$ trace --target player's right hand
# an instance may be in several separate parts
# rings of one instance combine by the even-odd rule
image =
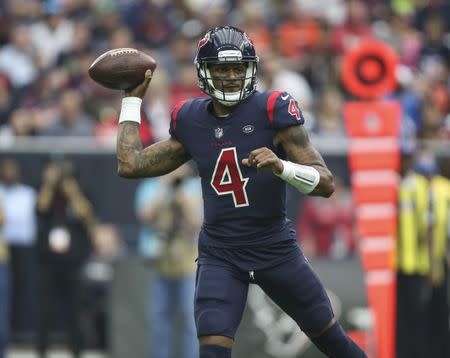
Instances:
[[[153,73],[150,69],[146,71],[144,81],[137,86],[131,89],[124,91],[124,97],[136,97],[143,98],[150,83],[152,78]]]
[[[262,147],[251,151],[248,157],[242,160],[242,164],[249,167],[254,167],[257,169],[268,169],[273,171],[274,173],[279,174],[283,171],[283,165],[281,161],[278,157],[273,151],[266,147]]]

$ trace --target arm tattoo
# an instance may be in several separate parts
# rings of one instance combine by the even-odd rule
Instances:
[[[152,172],[161,172],[165,174],[177,168],[190,159],[190,155],[186,152],[180,143],[173,140],[166,140],[152,145],[143,150],[137,158],[136,165],[138,171],[145,172],[152,168]]]
[[[125,122],[119,125],[119,130],[117,140],[117,157],[119,169],[119,175],[126,177],[134,178],[158,176],[166,174],[174,170],[191,158],[181,143],[173,139],[165,140],[154,144],[144,149],[139,136],[139,128],[138,124],[131,122]]]
[[[281,142],[289,158],[299,164],[314,166],[327,167],[321,155],[311,143],[305,130],[302,126],[288,127],[281,135]]]
[[[320,173],[320,180],[318,184],[309,195],[315,195],[328,197],[334,192],[334,185],[333,176],[327,167],[321,155],[314,147],[309,140],[308,135],[304,128],[300,126],[293,126],[279,132],[279,136],[277,136],[277,141],[281,143],[289,159],[295,163],[314,167]]]

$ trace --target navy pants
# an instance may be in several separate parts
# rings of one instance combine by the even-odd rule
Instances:
[[[198,336],[219,335],[233,338],[240,323],[246,302],[249,284],[258,284],[270,298],[292,318],[306,334],[316,334],[322,331],[334,317],[329,299],[320,281],[301,251],[297,249],[295,255],[290,255],[289,259],[273,267],[254,271],[243,271],[231,262],[223,260],[219,265],[217,260],[204,260],[198,265],[196,281],[195,306],[195,318]]]

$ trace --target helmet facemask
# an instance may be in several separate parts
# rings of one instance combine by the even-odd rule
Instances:
[[[226,106],[234,106],[247,97],[256,90],[257,78],[256,79],[257,65],[257,60],[241,61],[233,61],[227,60],[226,62],[210,61],[202,61],[202,63],[196,62],[199,81],[199,86],[202,91],[208,95],[218,100],[222,104]],[[213,77],[210,72],[209,64],[220,64],[222,63],[244,63],[247,68],[244,77],[233,79],[233,81],[241,81],[241,89],[236,92],[225,92],[220,90],[214,85],[214,81],[222,81],[222,89],[224,84],[232,80],[226,77]]]

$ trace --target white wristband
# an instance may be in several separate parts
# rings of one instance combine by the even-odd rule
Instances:
[[[294,163],[287,161],[281,160],[283,164],[283,170],[281,174],[275,174],[285,181],[297,188],[301,192],[305,194],[310,194],[318,184],[320,180],[320,173],[313,167]]]
[[[131,121],[140,124],[141,120],[140,112],[142,101],[142,99],[138,97],[123,97],[122,102],[121,109],[119,119],[119,124],[126,121]]]

